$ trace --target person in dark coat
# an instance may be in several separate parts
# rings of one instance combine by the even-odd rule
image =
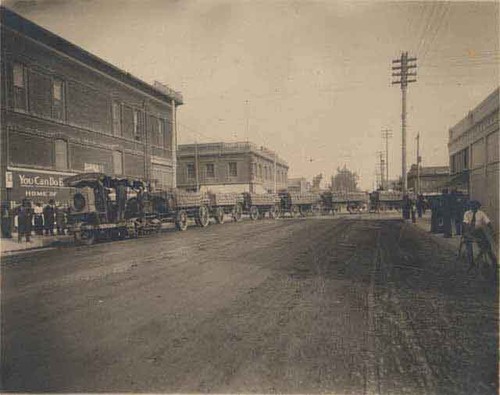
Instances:
[[[34,227],[35,235],[43,235],[43,209],[41,205],[38,201],[35,205],[33,212],[34,216]]]
[[[127,187],[125,181],[121,181],[117,183],[116,187],[116,191],[117,213],[117,217],[118,221],[122,221],[124,219],[127,200]]]
[[[422,218],[422,216],[424,209],[424,199],[422,194],[418,195],[416,203],[416,207],[418,216],[418,218]]]
[[[430,232],[433,233],[438,233],[438,229],[440,210],[440,197],[433,197],[430,199],[431,219],[431,225]]]
[[[12,218],[12,214],[8,202],[2,202],[1,207],[1,232],[3,238],[12,238],[12,227],[13,223]]]
[[[65,234],[66,224],[66,217],[65,208],[59,205],[60,206],[56,206],[55,211],[55,215],[57,230],[57,234],[59,235],[63,235]]]
[[[443,228],[444,238],[448,238],[452,237],[452,212],[453,208],[452,205],[453,197],[448,191],[448,189],[444,189],[443,191],[442,212],[443,224]]]
[[[411,216],[412,223],[416,223],[416,204],[415,199],[409,199],[410,208]]]
[[[32,223],[32,213],[31,204],[28,199],[24,199],[21,205],[17,210],[18,222],[18,242],[22,242],[23,236],[26,238],[26,242],[30,242]]]
[[[55,201],[51,199],[50,201],[49,199],[49,204],[44,207],[43,212],[44,221],[45,235],[54,235],[55,212],[54,202]]]

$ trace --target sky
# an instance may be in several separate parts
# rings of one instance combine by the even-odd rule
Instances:
[[[322,172],[325,182],[343,164],[359,174],[362,189],[373,189],[379,151],[386,149],[380,130],[390,128],[393,135],[389,143],[389,178],[401,176],[401,88],[391,84],[391,62],[404,51],[417,58],[417,82],[409,85],[407,98],[407,166],[416,161],[416,134],[420,133],[422,165],[448,165],[448,130],[499,86],[499,2],[424,2],[248,0],[3,0],[4,5],[75,44],[149,83],[158,80],[183,94],[185,104],[178,109],[178,143],[229,141],[250,141],[277,151],[290,165],[289,177],[312,177]]]

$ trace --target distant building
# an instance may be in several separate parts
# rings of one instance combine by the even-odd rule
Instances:
[[[430,166],[424,167],[420,166],[420,190],[422,194],[430,194],[441,193],[444,188],[446,188],[449,180],[449,166]],[[416,193],[418,188],[417,173],[417,165],[412,165],[407,175],[408,190],[412,191]]]
[[[152,86],[5,8],[0,6],[1,46],[1,78],[0,173],[0,192],[2,199],[15,203],[26,197],[35,202],[46,202],[50,199],[62,202],[69,200],[68,189],[63,187],[63,178],[82,172],[104,172],[111,175],[153,180],[160,189],[175,186],[176,110],[183,102],[180,94],[158,83]]]
[[[264,147],[247,142],[228,143],[220,142],[218,143],[184,144],[178,146],[177,157],[177,179],[178,187],[189,190],[205,190],[235,192],[267,192],[278,191],[287,187],[288,177],[288,164],[274,152]]]
[[[311,183],[306,180],[306,178],[301,177],[299,178],[289,178],[288,181],[288,190],[291,192],[297,192],[301,193],[310,191],[311,189]]]
[[[479,200],[483,208],[492,219],[498,231],[499,204],[499,89],[497,88],[465,117],[449,130],[449,140],[448,144],[450,163],[451,185],[459,187],[467,191],[471,199]]]

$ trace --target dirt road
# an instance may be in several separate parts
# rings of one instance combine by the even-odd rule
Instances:
[[[6,257],[2,263],[2,389],[13,391],[62,392],[119,392],[236,393],[443,394],[497,394],[497,287],[491,279],[467,275],[462,264],[456,264],[455,252],[441,247],[431,236],[412,226],[393,220],[342,218],[246,222],[221,225],[87,247],[73,247]]]

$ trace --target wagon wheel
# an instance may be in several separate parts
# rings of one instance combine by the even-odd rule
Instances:
[[[250,209],[250,218],[254,221],[258,219],[259,215],[259,209],[255,206],[251,206]]]
[[[311,208],[311,214],[314,215],[320,215],[321,213],[321,207],[318,205],[313,205]]]
[[[300,213],[299,207],[295,205],[292,205],[290,209],[290,213],[292,218],[293,218],[297,217]]]
[[[200,227],[205,227],[209,225],[210,217],[208,208],[204,205],[203,205],[199,207],[197,215],[198,223]]]
[[[279,216],[279,205],[275,205],[271,207],[269,211],[269,217],[272,219],[277,219]]]
[[[215,212],[215,219],[218,224],[223,224],[224,222],[224,211],[222,207],[218,207]]]
[[[233,208],[232,214],[233,218],[233,221],[238,222],[241,220],[242,214],[242,208],[240,204],[238,202]]]
[[[176,228],[180,231],[184,231],[187,229],[188,223],[188,216],[186,211],[184,210],[180,210],[177,214],[176,220],[175,222]]]
[[[93,245],[96,239],[96,235],[94,231],[92,230],[81,230],[83,231],[78,231],[74,233],[74,237],[75,241],[77,244],[86,245]]]
[[[301,206],[299,206],[299,213],[301,217],[305,217],[307,213],[307,209],[306,211],[305,207]]]

